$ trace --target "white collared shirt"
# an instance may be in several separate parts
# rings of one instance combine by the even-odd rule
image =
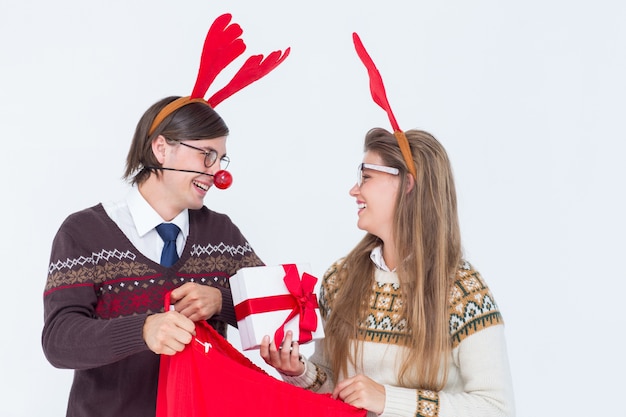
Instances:
[[[396,271],[391,271],[384,261],[382,250],[382,246],[378,246],[371,251],[370,256],[371,259],[378,269],[380,269],[387,272],[392,272]]]
[[[141,194],[137,187],[132,187],[125,200],[114,203],[103,203],[103,207],[109,216],[118,226],[134,246],[144,255],[159,264],[164,243],[155,228],[165,221],[150,205]],[[188,210],[186,209],[169,222],[175,224],[181,229],[176,241],[177,251],[180,257],[189,233],[189,219]]]

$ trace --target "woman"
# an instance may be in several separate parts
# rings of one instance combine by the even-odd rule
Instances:
[[[367,409],[372,416],[512,416],[514,412],[512,388],[505,343],[503,321],[492,296],[480,275],[462,256],[455,189],[451,167],[445,150],[435,138],[424,131],[412,130],[404,132],[409,145],[412,160],[407,160],[395,135],[379,127],[366,134],[363,163],[359,167],[357,184],[349,191],[358,204],[358,227],[368,233],[348,255],[331,266],[324,276],[320,292],[320,306],[327,338],[316,343],[314,354],[308,360],[299,355],[298,345],[288,333],[279,349],[267,336],[261,347],[261,355],[266,362],[277,369],[287,382],[319,392],[327,392],[354,406]]]

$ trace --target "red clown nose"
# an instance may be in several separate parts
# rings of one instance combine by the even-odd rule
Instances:
[[[221,170],[215,173],[213,180],[215,186],[220,189],[226,189],[230,187],[232,183],[232,176],[229,171],[223,170]]]

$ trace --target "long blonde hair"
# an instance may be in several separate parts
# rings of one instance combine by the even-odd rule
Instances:
[[[451,282],[455,275],[461,258],[461,247],[455,187],[449,159],[443,146],[429,133],[417,130],[405,131],[418,173],[414,186],[407,192],[399,192],[395,206],[394,235],[398,264],[396,269],[402,291],[404,311],[410,335],[407,345],[408,354],[403,358],[398,377],[402,386],[438,390],[445,385],[451,345],[448,323],[448,298]],[[325,344],[335,378],[341,373],[346,373],[349,362],[355,365],[356,358],[350,353],[371,291],[374,268],[369,256],[372,249],[382,244],[378,237],[368,233],[347,256],[336,273],[339,287],[326,327]],[[400,169],[400,190],[408,190],[408,171],[395,137],[385,129],[375,128],[366,133],[364,150],[378,154],[386,165]]]

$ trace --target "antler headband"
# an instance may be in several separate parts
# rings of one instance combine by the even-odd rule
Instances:
[[[244,41],[239,37],[244,33],[237,23],[230,24],[231,14],[227,13],[218,17],[211,26],[205,39],[201,60],[195,85],[190,96],[182,97],[170,103],[159,112],[152,123],[148,134],[152,134],[162,121],[176,110],[187,104],[195,102],[203,102],[214,108],[224,100],[240,90],[268,74],[286,59],[290,51],[288,47],[283,54],[280,50],[270,53],[265,59],[262,54],[250,56],[227,85],[215,93],[207,101],[203,98],[214,80],[220,72],[244,52],[246,48]]]
[[[359,57],[367,69],[370,81],[370,88],[372,97],[375,103],[379,105],[382,109],[386,111],[404,159],[409,171],[415,179],[417,178],[415,166],[410,147],[405,134],[399,127],[388,101],[381,75],[370,56],[365,49],[357,33],[353,33],[353,39],[356,51]]]

